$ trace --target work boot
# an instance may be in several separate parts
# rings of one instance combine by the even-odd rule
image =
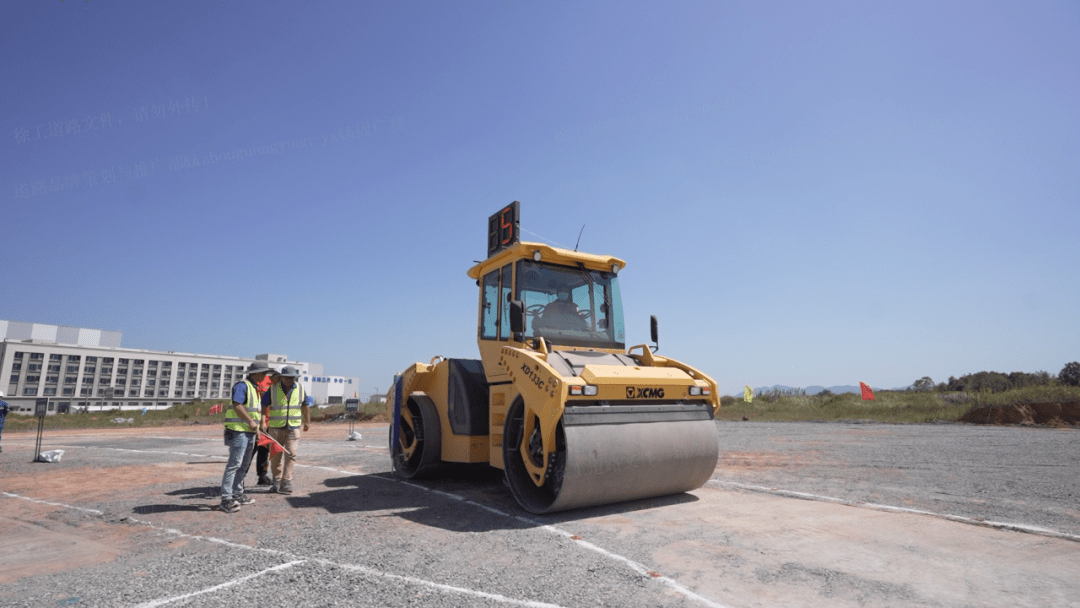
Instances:
[[[273,485],[273,482],[269,476],[265,474],[260,474],[258,478],[257,486],[269,486]]]
[[[269,491],[271,493],[279,493],[279,483],[275,481],[272,484]]]
[[[235,498],[234,501],[235,502],[242,506],[254,504],[255,500],[249,497],[245,494],[240,494],[239,497]]]
[[[230,498],[228,499],[223,499],[221,505],[221,511],[228,513],[234,513],[240,511],[240,504],[236,501]]]
[[[283,480],[280,485],[278,489],[278,493],[285,494],[292,494],[291,480]]]

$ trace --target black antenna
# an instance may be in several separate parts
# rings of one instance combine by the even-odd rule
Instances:
[[[580,244],[580,239],[584,229],[585,225],[584,224],[580,232],[579,230],[579,235],[574,249],[575,253],[578,249],[578,245]]]

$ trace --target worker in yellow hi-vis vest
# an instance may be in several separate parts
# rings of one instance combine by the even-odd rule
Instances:
[[[260,409],[260,402],[256,386],[272,368],[255,361],[245,371],[247,378],[234,385],[230,408],[225,412],[224,427],[225,445],[229,446],[229,454],[221,484],[221,510],[230,513],[238,512],[241,506],[255,503],[244,491],[244,480],[250,464],[257,433],[262,425]]]
[[[285,366],[278,373],[278,380],[262,395],[262,404],[268,412],[267,421],[270,436],[283,446],[288,453],[276,453],[271,458],[271,468],[274,480],[270,491],[282,494],[292,494],[292,471],[299,441],[299,430],[308,431],[310,422],[310,407],[314,403],[297,381],[300,372],[293,366]]]

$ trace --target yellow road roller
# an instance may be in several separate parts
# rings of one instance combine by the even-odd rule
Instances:
[[[480,359],[433,358],[429,363],[415,363],[397,376],[387,399],[392,466],[396,475],[406,479],[436,473],[447,463],[485,463],[503,470],[511,493],[523,509],[536,514],[682,492],[701,487],[714,472],[718,456],[718,436],[713,420],[721,405],[715,381],[696,368],[658,354],[656,317],[651,318],[652,343],[627,348],[618,273],[626,266],[624,260],[519,240],[520,204],[517,200],[488,218],[488,257],[467,271],[479,287],[478,336]]]

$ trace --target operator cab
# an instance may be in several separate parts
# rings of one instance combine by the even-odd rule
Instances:
[[[520,260],[515,263],[517,280],[514,299],[522,302],[526,315],[525,338],[543,338],[550,344],[581,347],[625,349],[625,335],[621,298],[617,275],[613,272],[565,266],[530,260]]]

